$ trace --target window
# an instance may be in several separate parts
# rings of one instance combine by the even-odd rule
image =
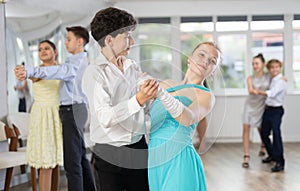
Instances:
[[[299,30],[300,28],[300,15],[294,15],[294,20],[292,21],[293,29],[295,30]]]
[[[283,15],[257,15],[252,17],[251,26],[251,30],[253,30],[251,38],[251,47],[252,57],[257,55],[258,53],[262,53],[267,63],[271,59],[277,59],[284,62],[284,41],[283,34],[284,24],[284,20]]]
[[[284,19],[283,15],[255,15],[257,16],[252,16],[251,29],[252,30],[274,30],[283,29],[284,27]]]
[[[180,38],[181,42],[181,56],[182,72],[185,73],[187,69],[187,60],[188,56],[192,53],[193,49],[200,43],[206,41],[213,41],[213,36],[212,32],[214,29],[214,25],[212,21],[212,17],[182,17],[181,20],[180,28],[181,34]]]
[[[300,31],[296,32],[294,32],[293,37],[294,37],[293,48],[293,66],[294,84],[294,88],[299,90],[300,88],[300,53],[299,55],[300,49]]]
[[[216,30],[219,31],[247,31],[248,29],[248,27],[247,16],[219,16],[218,18],[217,16]]]
[[[293,26],[294,31],[293,36],[293,75],[294,79],[293,84],[294,88],[298,90],[300,89],[300,53],[299,55],[300,49],[300,15],[294,15]]]
[[[223,80],[218,82],[218,88],[224,88],[229,89],[227,88],[233,89],[231,88],[238,89],[245,88],[245,69],[247,50],[247,37],[246,33],[248,30],[248,25],[247,16],[217,16],[216,31],[218,32],[217,37],[217,41],[218,45],[222,52],[222,64],[220,65],[222,77],[217,80]]]
[[[252,51],[253,55],[257,55],[258,53],[262,53],[264,56],[266,60],[266,62],[271,59],[277,59],[281,61],[283,61],[283,34],[281,33],[269,33],[266,32],[262,33],[253,33],[252,36]]]
[[[139,24],[136,29],[134,33],[135,44],[132,48],[132,52],[129,56],[134,58],[138,63],[141,67],[143,71],[156,78],[164,80],[165,79],[170,79],[172,76],[172,53],[171,40],[170,36],[171,32],[170,18],[139,18]]]
[[[220,87],[223,88],[245,88],[245,78],[246,80],[245,73],[246,53],[247,41],[246,34],[224,34],[226,35],[222,35],[218,36],[218,44],[222,52],[222,54],[223,60],[221,65],[220,65],[224,82],[220,83],[220,85],[225,87]]]

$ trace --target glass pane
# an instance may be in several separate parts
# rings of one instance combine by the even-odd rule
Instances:
[[[135,45],[132,47],[132,51],[129,56],[130,57],[137,61],[137,62],[141,67],[143,71],[154,77],[162,80],[166,79],[170,79],[172,76],[172,62],[171,31],[171,26],[167,24],[140,24],[134,33]]]
[[[160,32],[165,33],[163,32],[167,33],[170,32],[170,28],[171,28],[169,24],[150,23],[146,23],[148,24],[139,24],[135,31],[135,32],[139,34],[148,33],[156,33]]]
[[[29,55],[30,57],[30,62],[33,62],[29,64],[35,66],[41,65],[39,64],[42,62],[40,62],[38,54],[38,42],[36,39],[34,42],[33,40],[30,44],[29,46],[28,44],[30,53]]]
[[[283,34],[281,33],[252,33],[252,52],[253,56],[258,55],[256,54],[261,53],[264,55],[266,62],[271,59],[277,59],[283,61]]]
[[[284,27],[284,21],[252,21],[251,24],[251,30],[274,30],[283,29]]]
[[[292,20],[293,29],[300,29],[300,20],[294,20],[293,22]]]
[[[88,54],[88,56],[90,63],[97,63],[97,59],[98,59],[100,55],[101,49],[100,45],[96,42],[97,41],[93,39],[95,38],[90,38],[90,39],[89,43],[85,46],[85,50],[87,50]]]
[[[218,46],[221,48],[223,60],[221,65],[220,65],[223,78],[224,82],[220,82],[221,86],[221,88],[245,88],[245,69],[246,55],[246,51],[247,43],[246,34],[233,34],[229,35],[220,35],[218,38]]]
[[[217,22],[216,25],[216,30],[219,31],[244,31],[248,30],[248,22],[246,21],[232,21],[230,22]]]
[[[212,22],[204,22],[198,23],[192,22],[190,23],[181,23],[180,26],[180,30],[183,32],[188,32],[203,31],[207,31],[212,32],[214,28],[213,28],[214,26]]]
[[[293,66],[294,84],[294,88],[299,90],[300,88],[300,53],[299,55],[300,49],[300,32],[294,32],[294,36],[293,49]]]

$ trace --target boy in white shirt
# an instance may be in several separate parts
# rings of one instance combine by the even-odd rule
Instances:
[[[261,132],[263,141],[265,145],[268,155],[269,156],[261,161],[264,163],[269,163],[272,161],[276,162],[275,167],[271,168],[271,172],[276,172],[283,171],[285,162],[283,154],[283,148],[280,125],[281,126],[282,117],[284,113],[283,102],[286,94],[287,86],[286,81],[282,78],[281,69],[283,63],[276,59],[272,59],[267,63],[267,67],[272,78],[271,84],[270,85],[269,90],[265,91],[258,91],[259,94],[267,96],[265,103],[266,103],[266,107],[263,115],[262,128]],[[273,137],[273,143],[271,143],[269,136],[272,130]]]
[[[91,114],[90,133],[92,141],[96,143],[93,151],[95,155],[94,173],[97,190],[106,191],[118,191],[122,190],[139,191],[145,191],[149,190],[148,183],[147,169],[148,151],[144,135],[146,132],[144,110],[145,103],[156,96],[158,85],[154,79],[147,80],[144,84],[138,87],[138,80],[142,73],[140,67],[132,60],[125,57],[129,52],[131,47],[134,43],[132,33],[136,26],[136,21],[132,15],[126,11],[111,7],[99,11],[92,20],[91,25],[91,34],[101,47],[101,53],[96,62],[89,65],[84,73],[82,84],[83,90],[88,99]]]

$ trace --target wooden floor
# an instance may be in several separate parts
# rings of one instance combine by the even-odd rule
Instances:
[[[270,169],[274,164],[262,164],[261,161],[262,158],[258,156],[259,144],[250,144],[250,168],[246,169],[242,168],[241,164],[243,160],[243,152],[241,143],[216,143],[209,150],[201,155],[205,169],[207,181],[207,186],[209,191],[284,191],[300,191],[300,143],[287,143],[284,145],[286,162],[285,171],[277,173],[271,173]],[[31,191],[31,187],[30,182],[10,188],[11,191]],[[61,175],[60,184],[60,191],[67,191],[66,175]]]
[[[242,143],[231,143],[221,144],[214,144],[212,148],[206,153],[201,155],[205,169],[207,181],[207,186],[209,191],[228,191],[226,190],[235,191],[300,191],[300,143],[286,143],[284,146],[284,152],[286,161],[284,172],[275,173],[271,173],[270,169],[275,164],[262,164],[261,161],[262,158],[258,156],[259,144],[250,144],[250,165],[249,169],[242,168],[241,164],[243,160],[243,154]]]

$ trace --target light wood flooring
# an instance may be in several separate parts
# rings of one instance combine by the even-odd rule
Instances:
[[[250,144],[250,165],[249,169],[244,169],[241,165],[243,161],[243,151],[241,143],[216,143],[206,152],[201,154],[205,170],[207,182],[207,187],[209,191],[300,191],[300,143],[284,143],[284,150],[286,163],[284,172],[275,173],[271,173],[270,169],[274,164],[261,164],[262,157],[258,157],[259,144]],[[12,187],[9,191],[31,191],[31,186],[29,181],[28,183]],[[60,181],[60,191],[67,191],[66,176],[62,173]]]
[[[300,143],[288,143],[284,144],[285,163],[285,171],[271,174],[270,169],[275,164],[265,164],[261,163],[262,157],[257,156],[260,147],[259,144],[250,144],[250,167],[247,169],[242,168],[243,156],[242,143],[221,143],[215,145],[205,153],[201,155],[205,169],[207,181],[207,186],[209,191],[276,191],[300,191]]]

